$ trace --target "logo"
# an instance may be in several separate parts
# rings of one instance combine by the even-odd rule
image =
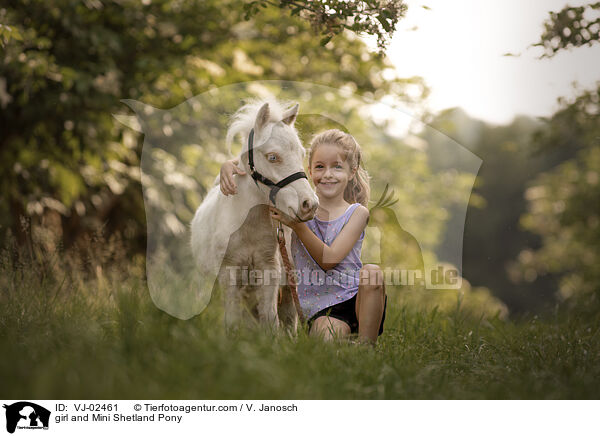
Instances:
[[[352,134],[364,148],[373,192],[381,193],[373,207],[369,204],[370,218],[366,229],[361,254],[361,263],[378,264],[394,285],[426,289],[457,290],[462,288],[462,243],[467,210],[481,159],[453,140],[397,108],[378,103],[348,90],[301,82],[265,80],[226,85],[193,97],[172,108],[163,110],[132,100],[123,100],[135,115],[115,114],[115,119],[144,136],[141,160],[141,179],[147,222],[147,248],[146,265],[147,283],[152,300],[160,309],[180,319],[189,319],[201,313],[209,304],[215,284],[233,278],[238,281],[249,275],[251,270],[227,271],[223,265],[229,248],[234,251],[234,243],[252,252],[261,248],[248,245],[241,235],[257,233],[249,211],[256,206],[272,203],[263,184],[248,184],[249,175],[245,178],[246,194],[226,197],[219,192],[218,168],[228,156],[239,155],[239,165],[249,170],[248,143],[263,102],[270,102],[279,119],[292,103],[299,104],[300,110],[296,118],[297,134],[289,143],[299,142],[307,147],[314,135],[329,129],[338,129]],[[274,200],[278,209],[294,211],[300,203],[293,185],[286,185]],[[289,175],[272,167],[266,160],[259,165],[264,177],[280,180]],[[253,139],[254,147],[264,146],[276,123],[270,118],[259,137]],[[298,172],[309,160],[295,159],[293,166]],[[272,277],[270,269],[260,268],[255,279],[264,280],[264,270]],[[334,110],[335,105],[354,108],[350,111]],[[123,137],[134,138],[126,130]],[[394,188],[400,193],[395,199]],[[380,114],[385,123],[378,122]]]
[[[14,403],[11,405],[2,405],[6,410],[6,428],[9,433],[14,433],[16,429],[48,429],[49,421],[51,412],[45,408],[31,402],[22,401]]]

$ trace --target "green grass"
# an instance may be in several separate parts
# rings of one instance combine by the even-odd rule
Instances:
[[[598,398],[600,390],[600,324],[594,310],[581,317],[567,311],[543,318],[529,318],[516,321],[477,317],[457,307],[451,311],[419,310],[402,304],[391,289],[384,333],[374,349],[343,343],[326,343],[300,332],[296,338],[256,331],[244,331],[228,337],[223,331],[221,306],[216,295],[205,312],[189,321],[178,320],[158,310],[152,302],[144,283],[142,268],[130,268],[127,274],[85,276],[81,274],[52,272],[52,265],[34,267],[12,262],[5,256],[0,274],[0,396],[4,398],[52,399],[233,399],[467,399]]]

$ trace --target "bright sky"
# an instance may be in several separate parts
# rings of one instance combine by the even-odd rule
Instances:
[[[556,98],[560,96],[574,96],[572,82],[576,81],[584,88],[593,87],[596,81],[600,81],[600,44],[564,52],[551,59],[538,60],[541,48],[527,48],[530,44],[538,42],[549,10],[558,11],[567,3],[563,0],[497,0],[493,1],[461,0],[406,0],[409,8],[405,19],[401,20],[387,53],[397,69],[399,77],[422,76],[432,90],[428,105],[433,112],[458,105],[472,116],[493,123],[509,123],[516,114],[547,117],[557,109]],[[587,3],[583,1],[570,1],[572,7]],[[502,55],[508,52],[521,55],[518,57],[507,57]],[[430,10],[423,9],[422,5],[429,6]]]

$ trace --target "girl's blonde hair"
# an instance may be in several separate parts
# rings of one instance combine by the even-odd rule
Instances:
[[[351,170],[356,169],[355,175],[349,180],[344,193],[344,200],[351,204],[355,203],[359,203],[367,207],[370,195],[369,176],[366,170],[361,166],[362,162],[362,152],[359,145],[352,135],[337,129],[330,129],[316,135],[312,140],[309,152],[309,168],[312,164],[312,158],[316,149],[321,145],[326,144],[336,145],[342,148],[345,157],[349,165]]]

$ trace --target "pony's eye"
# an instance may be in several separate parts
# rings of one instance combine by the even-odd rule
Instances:
[[[273,163],[278,161],[278,156],[274,153],[268,153],[267,155],[267,159],[268,161]]]

